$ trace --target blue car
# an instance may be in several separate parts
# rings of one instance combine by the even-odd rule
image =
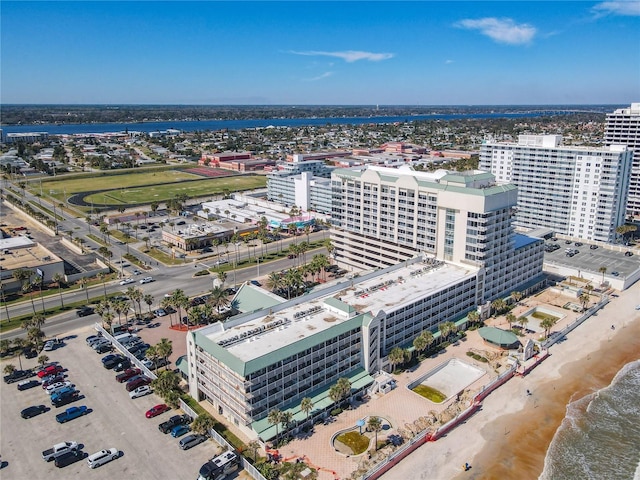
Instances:
[[[175,438],[179,437],[185,434],[190,431],[190,427],[187,425],[178,425],[171,430],[171,436]]]

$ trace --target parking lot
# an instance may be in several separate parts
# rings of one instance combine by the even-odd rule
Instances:
[[[154,394],[131,400],[123,385],[115,381],[116,372],[103,368],[101,361],[102,355],[96,354],[85,342],[86,337],[96,332],[90,327],[85,327],[64,338],[64,345],[46,353],[52,362],[58,362],[66,369],[65,373],[81,394],[81,398],[65,407],[58,408],[52,407],[49,397],[40,386],[18,392],[17,383],[2,384],[0,396],[2,434],[0,442],[0,461],[7,462],[1,471],[3,480],[42,479],[53,476],[60,479],[75,478],[116,479],[195,479],[201,465],[222,451],[212,439],[185,452],[178,447],[178,440],[158,431],[158,425],[173,415],[184,413],[178,410],[171,410],[151,419],[145,418],[145,412],[153,406],[165,402]],[[85,459],[64,468],[55,467],[54,462],[46,463],[41,452],[63,441],[76,441],[87,454],[114,447],[121,452],[121,457],[94,470],[89,469]],[[56,423],[55,416],[69,407],[85,405],[91,410],[89,414],[62,424]],[[42,404],[51,408],[48,412],[29,419],[21,419],[20,412],[26,407]],[[36,359],[22,359],[23,368],[36,367]],[[19,367],[17,358],[2,362],[2,367],[9,362]]]
[[[561,247],[552,252],[545,252],[545,262],[549,262],[555,264],[572,268],[586,272],[590,272],[599,273],[602,267],[606,268],[606,277],[611,275],[625,277],[636,271],[640,266],[640,255],[636,254],[632,256],[625,256],[624,251],[631,251],[631,248],[625,248],[618,251],[603,247],[592,249],[590,245],[585,243],[578,246],[573,242],[569,242],[562,240],[554,241],[547,241],[546,244],[556,244]],[[571,256],[567,256],[567,248],[579,252]]]

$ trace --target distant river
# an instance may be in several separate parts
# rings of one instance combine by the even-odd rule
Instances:
[[[65,125],[46,124],[11,126],[2,126],[3,133],[45,132],[51,135],[99,133],[129,131],[150,132],[177,129],[185,132],[226,130],[237,130],[272,126],[277,127],[298,127],[305,126],[342,125],[382,124],[413,121],[432,120],[473,119],[502,118],[525,118],[574,113],[567,111],[540,111],[509,113],[456,114],[401,116],[349,117],[313,118],[285,118],[233,120],[175,121],[128,123],[63,124]]]

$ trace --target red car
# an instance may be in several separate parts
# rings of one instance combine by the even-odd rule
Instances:
[[[42,378],[49,375],[55,375],[55,374],[63,372],[63,367],[59,365],[49,365],[43,369],[38,372],[37,375],[40,378]]]
[[[45,389],[52,384],[65,381],[65,379],[64,375],[53,375],[55,376],[44,377],[42,380],[42,388]]]
[[[146,418],[152,418],[161,414],[169,410],[170,408],[165,404],[160,404],[153,407],[149,410],[146,413]]]
[[[123,372],[117,375],[116,375],[115,379],[120,383],[127,381],[133,377],[141,374],[141,370],[138,368],[131,368],[127,369]]]

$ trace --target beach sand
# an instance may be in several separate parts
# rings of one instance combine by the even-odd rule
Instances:
[[[640,296],[640,285],[636,284],[580,326],[564,340],[551,347],[549,357],[524,378],[515,377],[486,398],[480,411],[440,440],[426,444],[396,466],[381,478],[388,480],[397,478],[446,480],[453,479],[537,479],[542,472],[547,449],[556,431],[565,416],[567,404],[609,384],[618,371],[626,364],[640,357],[640,312],[633,309]],[[468,461],[472,468],[465,472],[462,466]]]

